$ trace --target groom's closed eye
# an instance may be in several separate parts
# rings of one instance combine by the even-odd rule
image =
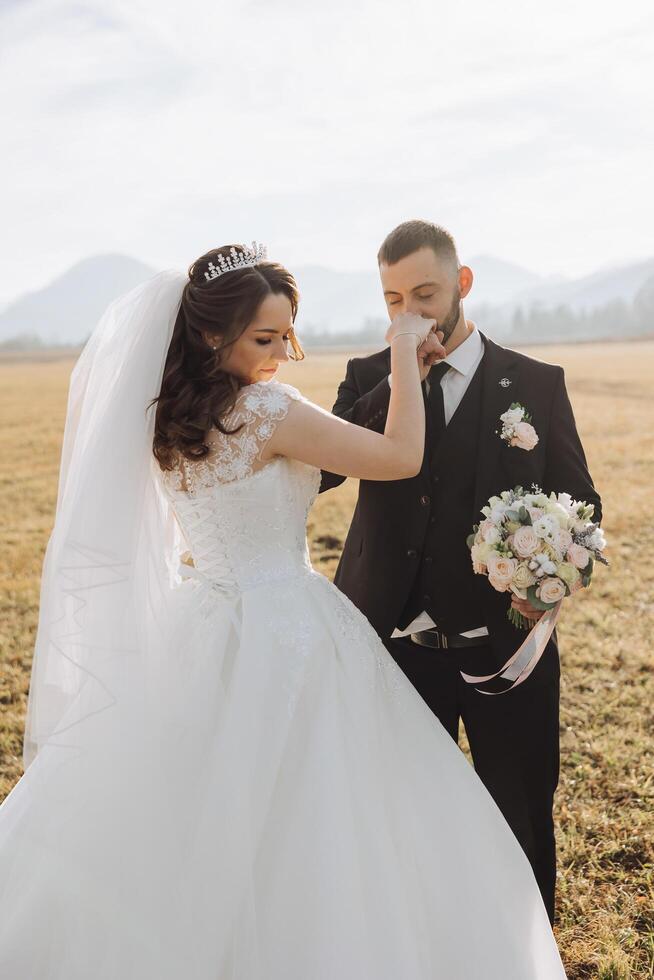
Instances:
[[[425,300],[433,298],[434,294],[432,291],[432,293],[419,295],[417,298],[421,300]],[[391,300],[388,305],[395,305],[401,301],[397,300]]]

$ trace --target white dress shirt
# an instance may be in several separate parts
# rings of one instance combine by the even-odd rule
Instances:
[[[466,339],[444,358],[450,369],[442,377],[440,382],[443,393],[446,426],[450,422],[466,391],[484,354],[484,345],[475,324],[468,320],[473,329]],[[400,637],[434,627],[435,623],[425,610],[403,631],[395,629],[391,637]],[[467,637],[487,635],[487,627],[480,627],[461,634]],[[389,385],[393,383],[390,375],[388,376]]]

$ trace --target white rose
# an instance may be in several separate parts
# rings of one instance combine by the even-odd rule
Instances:
[[[515,573],[518,563],[516,559],[504,557],[496,553],[489,556],[487,563],[489,580],[492,586],[498,591],[502,592],[508,589]]]
[[[512,426],[516,425],[522,421],[524,414],[524,409],[520,407],[521,408],[513,408],[509,409],[500,416],[501,421],[508,426]]]
[[[572,544],[567,551],[567,559],[577,568],[581,570],[587,567],[590,557],[590,552],[584,547],[577,544]]]
[[[487,563],[488,559],[491,555],[496,553],[493,546],[485,542],[480,542],[477,547],[478,547],[478,553],[479,559],[485,563]]]
[[[501,539],[501,534],[492,520],[484,520],[478,529],[484,542],[491,544],[497,544]]]
[[[482,574],[486,572],[487,562],[488,558],[493,552],[492,547],[486,543],[481,542],[481,543],[474,544],[471,550],[471,556],[473,564],[473,569],[475,573]]]
[[[561,579],[557,577],[550,577],[542,580],[539,586],[537,593],[542,602],[550,604],[556,603],[566,595],[566,589],[565,585]]]
[[[526,564],[520,563],[515,572],[512,581],[512,585],[523,592],[536,582],[535,577]]]
[[[512,547],[518,556],[524,558],[529,557],[537,551],[539,546],[539,538],[532,526],[520,526],[514,533]]]
[[[510,445],[529,451],[534,449],[539,441],[539,437],[532,425],[526,422],[520,422],[514,426],[513,436],[511,440]]]
[[[580,578],[580,572],[572,563],[564,562],[558,565],[557,572],[558,576],[568,587],[572,591],[573,587]]]

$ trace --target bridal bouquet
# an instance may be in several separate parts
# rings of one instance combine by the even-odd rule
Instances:
[[[527,493],[521,486],[492,497],[482,511],[485,518],[467,539],[475,573],[487,575],[491,585],[500,592],[510,591],[522,599],[528,599],[536,609],[551,610],[561,599],[589,585],[595,561],[609,565],[603,554],[606,543],[604,534],[598,524],[591,521],[595,506],[573,500],[568,493],[552,493],[548,496],[535,486]],[[531,624],[518,612],[510,607],[507,616],[515,626],[529,629]]]

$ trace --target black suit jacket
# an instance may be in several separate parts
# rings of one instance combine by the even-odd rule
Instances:
[[[499,346],[481,334],[485,349],[481,364],[482,388],[474,510],[470,515],[470,529],[483,518],[480,511],[490,496],[519,485],[529,489],[534,482],[545,491],[563,491],[595,505],[595,520],[601,520],[601,502],[590,476],[565,385],[563,369]],[[383,639],[390,636],[404,608],[414,580],[417,554],[422,554],[428,518],[420,498],[430,493],[429,457],[426,452],[421,471],[416,477],[395,481],[361,481],[358,500],[334,582],[360,608]],[[389,402],[390,347],[367,357],[350,359],[332,413],[351,422],[383,433]],[[517,646],[522,635],[505,620],[509,599],[481,580],[490,639],[502,656]],[[514,402],[520,402],[530,414],[540,441],[531,452],[509,446],[499,437],[500,416]],[[323,471],[321,492],[341,483],[346,478]]]

